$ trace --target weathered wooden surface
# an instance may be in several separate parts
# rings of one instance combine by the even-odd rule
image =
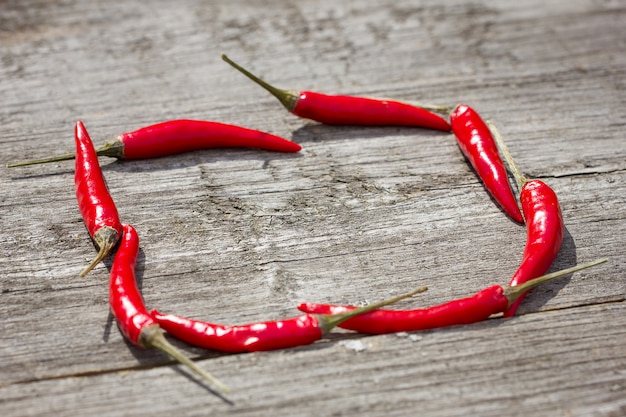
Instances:
[[[83,119],[97,145],[106,137],[169,118],[213,119],[268,131],[293,139],[305,148],[297,156],[250,150],[212,150],[153,160],[120,163],[102,158],[103,171],[123,219],[138,228],[142,250],[138,270],[147,306],[231,325],[298,314],[294,307],[301,301],[361,303],[382,298],[428,284],[430,291],[400,306],[423,306],[469,294],[493,282],[505,283],[518,265],[525,240],[525,230],[508,220],[494,205],[460,153],[451,135],[417,129],[329,127],[298,119],[219,59],[221,50],[281,87],[449,104],[467,102],[500,127],[524,172],[547,181],[560,196],[568,232],[554,269],[606,256],[611,262],[538,289],[524,301],[518,318],[406,335],[362,337],[341,330],[313,346],[284,351],[226,356],[177,344],[234,389],[230,405],[209,393],[161,354],[127,346],[113,322],[107,306],[107,261],[82,280],[77,274],[95,253],[74,202],[73,162],[0,171],[0,415],[212,415],[257,416],[262,415],[617,416],[626,414],[625,280],[626,112],[625,3],[620,1],[508,2],[313,1],[215,2],[68,2],[11,1],[0,4],[0,147],[2,163],[72,150],[73,123]]]

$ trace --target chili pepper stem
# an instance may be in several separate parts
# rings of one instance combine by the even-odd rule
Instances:
[[[187,357],[178,349],[167,341],[161,329],[158,325],[151,325],[146,327],[141,331],[140,338],[140,344],[144,347],[157,349],[165,353],[178,362],[187,367],[219,391],[225,394],[230,393],[230,388],[206,371],[201,368],[194,362]]]
[[[522,284],[514,286],[504,286],[504,295],[509,301],[509,306],[515,302],[519,297],[531,289],[548,281],[568,275],[581,270],[585,269],[607,262],[608,258],[604,258],[585,263],[579,265],[544,275],[528,281]]]
[[[105,142],[105,144],[96,149],[97,156],[105,156],[114,157],[119,159],[123,158],[124,144],[117,138],[113,140]],[[45,158],[22,161],[10,163],[7,164],[7,168],[19,167],[63,161],[75,159],[76,155],[74,153],[66,154]]]
[[[426,110],[446,116],[450,114],[454,108],[454,106],[446,105],[441,105],[429,103],[416,102],[411,100],[405,101],[404,100],[401,102],[417,107],[419,107]],[[390,98],[384,98],[384,100],[396,101],[396,99]]]
[[[222,53],[221,58],[226,62],[253,81],[265,89],[279,100],[286,109],[290,111],[294,110],[299,99],[299,95],[297,92],[288,90],[280,89],[272,85],[261,79],[230,59],[226,54]]]
[[[124,158],[124,144],[118,136],[114,139],[106,142],[100,147],[96,149],[96,154],[99,156],[107,156],[116,158],[120,159]]]
[[[422,108],[433,112],[445,115],[449,115],[449,114],[454,108],[454,106],[442,105],[438,105],[426,103],[422,104],[423,103],[414,103],[410,102],[407,104],[411,104]]]
[[[98,247],[99,251],[95,258],[91,262],[80,274],[80,277],[84,277],[99,263],[108,255],[115,246],[119,238],[118,232],[112,227],[105,226],[98,230],[94,235],[94,240]]]
[[[17,162],[9,163],[7,164],[7,168],[12,168],[46,163],[55,162],[68,160],[75,159],[75,154],[67,154],[46,158],[29,160]]]
[[[493,122],[489,121],[485,121],[490,130],[511,171],[517,183],[519,190],[521,190],[524,184],[530,180],[523,175],[512,156],[509,149],[499,131],[496,127]]]
[[[316,315],[322,334],[326,334],[332,330],[333,328],[346,321],[354,317],[397,302],[401,300],[426,291],[428,287],[422,287],[412,291],[389,299],[369,304],[365,306],[357,308],[347,312],[330,315]]]

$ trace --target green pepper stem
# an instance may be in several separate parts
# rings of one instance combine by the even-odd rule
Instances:
[[[90,263],[80,274],[80,277],[84,277],[108,255],[115,246],[119,238],[119,233],[113,228],[105,226],[98,230],[94,235],[94,240],[98,247],[99,251],[95,258]]]
[[[226,62],[253,81],[265,89],[280,101],[283,106],[289,111],[293,111],[295,108],[299,99],[299,95],[297,92],[288,90],[280,89],[268,83],[241,66],[230,59],[226,54],[222,53],[221,58]]]
[[[503,286],[505,296],[509,301],[509,306],[515,302],[520,296],[531,289],[548,281],[568,275],[581,270],[593,267],[608,261],[607,257],[597,260],[581,264],[565,269],[544,275],[516,286]]]
[[[444,116],[449,116],[450,112],[454,109],[454,106],[446,105],[441,105],[430,103],[426,103],[409,100],[402,100],[401,102],[405,104],[411,105],[417,107],[436,113],[440,114]],[[391,98],[376,98],[381,100],[398,101],[397,99]]]
[[[316,315],[323,334],[330,332],[333,328],[346,321],[354,317],[397,302],[401,300],[426,291],[428,287],[422,287],[412,291],[389,299],[369,304],[365,306],[354,309],[350,311],[336,314],[324,315]]]
[[[96,149],[96,154],[99,156],[104,156],[113,157],[119,159],[124,159],[124,147],[126,147],[119,136],[114,139],[106,142],[100,147]]]
[[[10,168],[26,166],[40,164],[55,162],[68,160],[75,159],[75,154],[74,153],[70,154],[67,154],[46,158],[23,161],[10,163],[7,164],[7,168]]]
[[[105,156],[114,157],[121,160],[124,156],[124,145],[119,137],[113,140],[108,141],[103,145],[96,149],[97,156]],[[29,160],[10,163],[7,164],[7,168],[21,167],[25,166],[70,160],[75,159],[75,153],[65,154],[46,158]]]
[[[140,337],[140,344],[147,348],[153,348],[162,351],[181,364],[187,367],[207,382],[211,387],[224,394],[230,393],[230,388],[206,371],[201,368],[194,362],[188,358],[179,350],[167,341],[162,332],[161,328],[157,325],[146,326],[141,332]]]
[[[529,181],[528,178],[523,175],[512,156],[508,147],[499,131],[494,124],[490,121],[485,121],[490,130],[511,171],[517,183],[518,187],[520,191],[525,183]]]

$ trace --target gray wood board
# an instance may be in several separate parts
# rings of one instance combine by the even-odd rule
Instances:
[[[422,307],[470,294],[492,283],[506,283],[519,264],[526,237],[524,228],[507,219],[488,196],[450,134],[405,128],[329,127],[300,119],[286,112],[276,100],[220,60],[223,51],[279,87],[452,105],[464,101],[498,125],[525,174],[545,180],[559,195],[567,230],[554,270],[606,256],[610,263],[537,288],[524,302],[517,318],[413,334],[362,337],[342,330],[309,347],[257,354],[225,355],[173,342],[234,389],[231,406],[212,395],[160,353],[136,349],[124,342],[109,313],[107,281],[110,258],[83,280],[77,275],[95,253],[75,203],[72,161],[0,171],[0,415],[41,415],[313,415],[478,415],[615,416],[625,414],[626,350],[624,346],[626,143],[623,138],[626,70],[625,5],[620,1],[518,2],[357,1],[342,5],[328,0],[291,2],[272,0],[257,5],[250,2],[138,2],[6,2],[0,5],[0,163],[73,151],[73,123],[83,119],[97,146],[116,134],[170,118],[208,119],[268,131],[301,143],[300,154],[282,154],[246,149],[216,149],[151,160],[119,162],[102,157],[101,166],[123,221],[135,225],[142,241],[137,273],[147,306],[219,323],[236,324],[294,316],[301,301],[365,304],[427,284],[429,292],[400,303],[399,308]]]
[[[435,416],[500,416],[505,408],[517,416],[524,412],[538,416],[594,415],[623,415],[626,405],[624,393],[623,344],[625,324],[624,303],[612,303],[522,316],[514,321],[494,320],[474,325],[421,333],[390,335],[376,337],[336,338],[332,341],[287,351],[227,356],[199,362],[201,366],[224,378],[238,388],[231,398],[235,405],[225,404],[176,368],[126,369],[95,375],[69,377],[11,385],[3,389],[3,408],[11,415],[29,414],[86,415],[145,415],[147,411],[155,415],[237,415],[250,416],[275,414],[302,415],[410,415],[416,413]],[[615,318],[611,323],[606,320],[608,315]]]

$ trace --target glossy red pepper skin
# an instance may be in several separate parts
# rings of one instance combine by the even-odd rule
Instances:
[[[172,120],[149,126],[130,132],[119,135],[116,139],[123,144],[123,151],[122,158],[127,159],[142,159],[159,157],[209,148],[242,147],[257,148],[271,151],[288,152],[298,152],[302,147],[296,143],[268,133],[238,126],[215,122],[194,120]]]
[[[511,305],[530,289],[547,282],[608,261],[608,259],[600,259],[537,277],[515,286],[506,286],[494,285],[482,290],[470,297],[451,301],[440,305],[424,309],[408,310],[375,310],[349,319],[339,324],[340,327],[364,333],[379,334],[413,331],[473,323],[487,319],[493,314],[504,312]],[[341,306],[326,304],[304,303],[297,307],[302,311],[311,314],[344,314],[356,308],[349,306]]]
[[[503,287],[499,285],[495,285],[482,290],[470,297],[452,301],[425,309],[405,310],[378,310],[358,316],[338,325],[342,328],[368,334],[381,334],[422,330],[457,325],[475,323],[486,319],[493,314],[501,312],[507,308],[509,301],[505,295]],[[311,314],[336,314],[351,310],[356,307],[311,303],[303,303],[298,306],[299,310]]]
[[[563,241],[564,225],[560,205],[556,193],[550,187],[540,180],[530,180],[525,177],[512,156],[508,147],[499,131],[492,122],[487,122],[493,135],[513,174],[520,190],[520,198],[527,228],[527,240],[521,263],[510,282],[511,287],[523,288],[526,284],[547,271],[558,254]],[[514,315],[518,306],[525,295],[526,291],[523,291],[504,313],[504,317],[510,317]]]
[[[214,324],[190,319],[169,314],[163,314],[153,309],[151,314],[162,328],[175,337],[194,346],[225,352],[236,353],[243,352],[264,351],[289,348],[313,343],[321,338],[323,334],[316,317],[312,315],[304,315],[285,320],[263,322],[245,325],[233,326]]]
[[[440,116],[423,108],[396,101],[341,95],[329,95],[308,91],[301,91],[298,95],[298,99],[295,106],[291,112],[300,117],[331,125],[389,126],[424,127],[449,132],[451,128],[449,123]]]
[[[148,312],[146,308],[136,282],[135,270],[139,248],[139,238],[135,229],[130,225],[123,225],[123,235],[111,268],[109,286],[109,305],[119,327],[125,338],[138,347],[149,349],[158,349],[184,365],[201,377],[216,389],[224,393],[229,392],[229,388],[207,372],[202,369],[166,340],[161,329],[158,324]]]
[[[135,229],[130,225],[123,225],[123,236],[113,262],[110,273],[109,292],[109,301],[110,307],[120,329],[126,338],[136,346],[144,347],[141,338],[142,331],[148,326],[159,326],[149,313],[146,308],[136,282],[135,272],[137,256],[139,251],[139,238]]]
[[[461,151],[473,167],[493,198],[509,217],[519,223],[523,223],[523,218],[514,195],[509,184],[507,172],[489,128],[477,112],[465,104],[459,104],[450,115],[451,126]]]
[[[228,326],[215,324],[194,320],[172,315],[165,315],[155,310],[151,313],[161,327],[176,337],[190,344],[205,348],[229,352],[243,352],[273,350],[293,347],[310,344],[321,338],[339,324],[354,317],[374,310],[427,290],[426,286],[411,292],[389,299],[367,305],[339,315],[312,315],[308,314],[284,320],[262,322],[236,326]]]
[[[97,257],[80,275],[83,276],[108,254],[116,244],[121,234],[122,228],[116,206],[111,196],[101,171],[95,149],[86,129],[82,122],[78,121],[75,127],[76,158],[75,165],[75,180],[76,196],[80,212],[90,235],[99,247],[100,251]]]
[[[286,109],[295,115],[322,123],[332,125],[390,126],[401,126],[424,127],[449,132],[451,128],[449,123],[443,118],[427,109],[398,101],[341,95],[330,95],[309,91],[295,91],[279,89],[261,79],[223,54],[222,59],[273,95],[281,102]]]
[[[563,241],[564,225],[560,205],[556,194],[552,188],[540,180],[528,180],[523,186],[520,194],[520,198],[527,228],[527,240],[520,265],[510,281],[509,285],[516,286],[542,275],[549,269],[560,250]],[[504,313],[504,317],[512,317],[525,295],[521,295]]]
[[[96,149],[96,155],[130,160],[154,158],[198,150],[214,148],[241,147],[254,148],[282,152],[297,152],[301,150],[301,146],[294,142],[265,132],[217,122],[194,120],[171,120],[153,125],[147,126],[131,132],[123,133]],[[47,158],[11,163],[6,167],[16,167],[75,159],[75,154],[66,154]]]

